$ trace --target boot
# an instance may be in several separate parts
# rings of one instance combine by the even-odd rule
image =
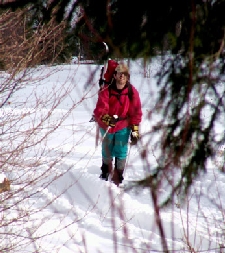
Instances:
[[[119,184],[121,184],[124,178],[123,175],[123,170],[119,170],[115,168],[113,174],[111,181],[116,185],[119,186]]]
[[[115,161],[115,167],[111,181],[118,186],[120,185],[118,184],[121,184],[124,178],[123,175],[124,170],[123,168],[125,167],[126,159],[118,159],[116,156]]]
[[[109,165],[108,165],[104,163],[103,162],[101,168],[102,172],[100,176],[101,179],[107,181],[108,181],[109,173]]]

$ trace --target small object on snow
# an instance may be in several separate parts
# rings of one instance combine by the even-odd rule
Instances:
[[[5,180],[1,183],[0,184],[0,193],[7,191],[11,190],[10,189],[10,181],[6,178],[3,179]]]

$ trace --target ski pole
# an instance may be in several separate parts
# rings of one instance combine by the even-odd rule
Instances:
[[[108,126],[105,133],[104,134],[102,138],[102,142],[103,141],[108,132],[110,128],[110,126]]]

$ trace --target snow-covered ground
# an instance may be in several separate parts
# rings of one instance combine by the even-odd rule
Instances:
[[[10,104],[1,108],[0,113],[1,120],[6,123],[2,128],[3,136],[1,140],[2,157],[0,161],[2,166],[1,182],[6,175],[11,181],[11,191],[0,195],[1,235],[0,246],[1,252],[14,252],[91,253],[132,253],[163,252],[160,235],[149,189],[143,189],[126,191],[108,182],[99,180],[101,161],[101,144],[95,146],[96,125],[89,122],[97,98],[98,80],[101,66],[87,65],[72,65],[49,67],[42,66],[27,73],[29,78],[23,81],[27,84],[25,88],[17,91],[10,99]],[[225,241],[225,221],[224,217],[225,189],[225,176],[218,171],[216,166],[210,166],[206,175],[202,174],[195,182],[190,193],[184,202],[179,202],[179,195],[175,204],[160,211],[166,239],[170,252],[188,252],[192,246],[194,252],[223,252],[221,248]],[[131,63],[131,82],[139,90],[143,106],[143,121],[141,125],[141,131],[142,135],[151,129],[152,123],[148,119],[148,112],[153,108],[157,92],[157,88],[153,75],[158,66],[153,64],[148,67],[148,78],[143,78],[144,71],[141,63]],[[124,186],[128,185],[131,181],[143,178],[149,170],[140,156],[141,144],[135,147],[130,147],[125,174]],[[154,145],[149,148],[148,159],[152,165],[156,164]],[[164,195],[166,190],[162,188],[159,194]],[[158,120],[157,115],[151,120]],[[10,156],[10,150],[15,150]]]

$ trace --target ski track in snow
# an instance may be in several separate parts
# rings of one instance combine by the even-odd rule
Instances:
[[[161,241],[155,226],[155,218],[150,196],[149,190],[142,190],[139,194],[132,190],[129,192],[125,192],[111,183],[103,181],[99,179],[100,167],[99,161],[101,160],[100,147],[96,150],[89,144],[78,149],[73,152],[60,163],[55,166],[48,177],[39,181],[37,187],[38,191],[30,198],[29,203],[35,210],[43,210],[43,216],[49,217],[49,221],[47,221],[42,225],[40,230],[45,232],[50,226],[51,230],[62,228],[58,233],[51,235],[51,244],[49,245],[48,235],[42,242],[47,248],[54,244],[55,241],[60,240],[60,235],[64,234],[63,238],[68,236],[75,231],[77,232],[75,245],[82,247],[83,239],[85,235],[88,243],[96,236],[96,241],[101,242],[101,236],[108,240],[109,246],[109,252],[115,252],[110,242],[113,236],[112,230],[116,230],[116,234],[121,253],[124,251],[124,247],[134,247],[142,249],[147,248],[150,241],[152,250],[155,244],[156,250]],[[197,197],[192,196],[193,200],[189,199],[188,216],[187,218],[187,206],[185,205],[181,208],[171,209],[171,208],[161,211],[161,215],[170,245],[178,249],[182,246],[181,241],[181,236],[183,232],[182,225],[188,222],[190,232],[189,237],[204,243],[205,232],[205,217],[201,217],[203,213],[198,214],[198,206],[195,202]],[[197,179],[193,192],[204,194],[209,197],[210,192],[214,193],[217,191],[211,188],[216,188],[220,197],[220,189],[224,189],[224,177],[211,170],[204,177],[203,181]],[[141,165],[129,166],[129,160],[125,176],[124,184],[142,177],[143,173]],[[204,207],[204,214],[208,219],[209,216],[214,220],[223,220],[217,209],[208,208],[208,198],[201,197],[201,203]],[[41,175],[47,170],[47,166],[40,167],[37,173]],[[137,156],[137,149],[133,147],[129,155],[132,157]],[[128,231],[127,239],[124,239],[123,229],[126,224]],[[85,150],[89,150],[82,160],[77,163],[76,159],[83,156]],[[102,248],[101,243],[95,244],[96,250]],[[53,155],[45,158],[50,162],[54,157],[54,150]],[[176,227],[173,237],[173,243],[171,239],[170,240],[172,231]],[[50,181],[52,176],[52,181],[50,185],[46,187],[45,183]],[[91,161],[89,161],[88,153],[93,155]],[[92,253],[93,246],[88,244]],[[26,189],[30,195],[32,189]],[[208,246],[207,238],[205,238],[205,244]],[[64,216],[69,216],[71,219],[65,219]],[[84,131],[84,127],[80,127],[80,131]],[[51,204],[43,208],[47,202]],[[19,186],[13,186],[14,191]],[[80,231],[86,231],[83,236]],[[213,234],[213,227],[210,232]],[[64,252],[65,248],[59,251]],[[216,176],[216,182],[213,180]],[[215,199],[216,195],[211,197]],[[58,179],[54,177],[58,175]],[[197,234],[195,238],[195,230]],[[71,248],[71,244],[67,249]]]
[[[148,204],[142,203],[143,195],[150,201],[149,192],[146,190],[141,193],[141,197],[131,192],[126,193],[109,182],[102,181],[98,178],[99,174],[99,166],[93,166],[83,169],[82,167],[74,168],[70,164],[63,163],[55,170],[61,173],[69,168],[72,168],[56,180],[47,188],[39,190],[39,194],[35,194],[32,200],[37,209],[42,209],[42,205],[53,200],[52,204],[48,206],[45,212],[49,211],[50,216],[53,211],[54,215],[49,221],[53,230],[53,223],[58,228],[60,216],[69,214],[72,219],[73,225],[69,228],[64,229],[64,233],[67,234],[76,228],[78,235],[84,228],[87,239],[89,234],[95,235],[102,236],[110,241],[112,238],[112,223],[115,222],[116,235],[123,246],[123,227],[125,223],[129,233],[128,237],[130,241],[126,244],[146,249],[145,242],[147,246],[151,237],[151,248],[160,244],[160,239],[155,229],[153,208]],[[196,218],[197,208],[196,203],[194,207],[190,206],[188,217],[186,217],[186,212],[185,208],[174,210],[168,209],[161,212],[162,219],[168,235],[167,237],[169,241],[172,226],[176,227],[175,240],[175,247],[181,247],[180,238],[182,232],[181,217],[185,225],[188,219],[190,227],[190,238],[195,238],[195,230],[199,230],[197,236],[201,235],[201,238],[194,239],[204,242],[205,232],[208,228],[204,226],[205,218],[200,216]],[[204,216],[213,218],[213,216],[219,220],[218,211],[211,208],[207,210],[208,203],[203,200],[204,210]],[[203,186],[201,181],[196,182],[197,186],[196,189],[208,195],[208,187],[211,187],[212,180],[207,179]],[[222,179],[218,181],[219,187],[225,186]],[[43,230],[48,229],[48,221],[41,229]],[[82,246],[82,235],[79,235],[80,241],[76,242]],[[61,224],[63,228],[69,221],[68,220]],[[213,172],[208,175],[208,178],[212,178]],[[101,244],[97,244],[96,247],[102,248]],[[75,226],[74,220],[78,220]],[[196,227],[196,222],[198,219],[198,226]],[[55,234],[53,238],[60,235]],[[210,232],[213,234],[213,227]],[[120,252],[122,253],[124,249],[122,248]],[[207,237],[205,241],[207,246]],[[101,241],[100,237],[97,241]]]

